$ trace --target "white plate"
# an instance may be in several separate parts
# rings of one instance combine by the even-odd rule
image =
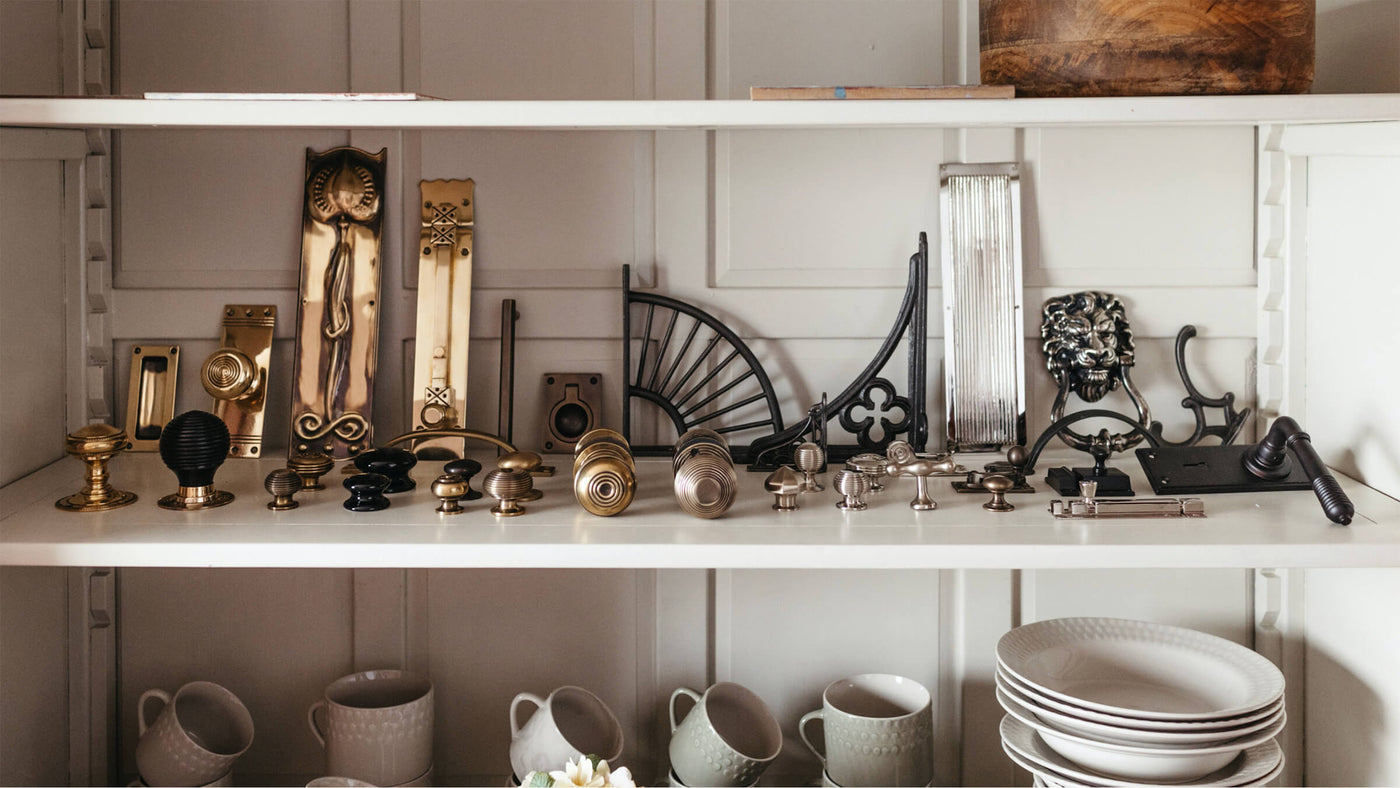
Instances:
[[[1117,715],[1160,720],[1212,720],[1254,712],[1276,701],[1283,694],[1284,682],[1281,672],[1265,658],[1234,642],[1189,629],[1133,620],[1102,618],[1065,618],[1032,623],[1008,631],[997,643],[998,662],[1008,673],[1044,693],[1074,705]]]
[[[1100,712],[1066,703],[1044,694],[1014,677],[998,666],[996,673],[996,680],[999,686],[1007,687],[1035,704],[1086,720],[1119,727],[1151,731],[1207,731],[1233,728],[1256,722],[1276,714],[1285,705],[1282,694],[1274,703],[1248,714],[1214,720],[1191,721],[1147,720]]]
[[[1263,730],[1284,718],[1284,710],[1281,704],[1275,713],[1245,726],[1204,731],[1146,731],[1095,722],[1055,711],[1042,706],[998,680],[996,691],[998,700],[1004,708],[1014,707],[1058,729],[1070,731],[1102,741],[1141,746],[1177,747],[1218,744]]]
[[[1069,781],[1094,786],[1127,787],[1150,784],[1099,774],[1067,759],[1049,747],[1032,728],[1008,715],[1003,718],[1000,729],[1003,746],[1047,773],[1056,781]],[[1197,779],[1174,784],[1184,786],[1240,786],[1257,784],[1266,777],[1272,779],[1276,769],[1281,768],[1282,751],[1273,739],[1245,750],[1225,767]]]
[[[1090,788],[1100,788],[1097,783],[1079,782],[1036,765],[1009,747],[1003,745],[1003,750],[1014,763],[1030,772],[1037,784],[1049,788],[1077,788],[1081,786],[1090,786]],[[1256,780],[1241,783],[1237,786],[1229,786],[1229,788],[1250,788],[1266,786],[1283,772],[1284,762],[1281,757],[1273,770]],[[1136,786],[1142,784],[1130,784]]]
[[[1284,728],[1285,720],[1281,719],[1273,725],[1255,733],[1212,746],[1194,745],[1173,748],[1144,746],[1103,742],[1056,728],[1013,706],[1003,704],[1012,717],[1037,731],[1042,741],[1070,761],[1102,774],[1135,781],[1173,783],[1196,779],[1225,767],[1243,750],[1273,739]]]

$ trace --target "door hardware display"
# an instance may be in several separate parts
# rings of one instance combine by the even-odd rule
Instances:
[[[467,391],[467,372],[471,307],[472,259],[474,236],[474,184],[473,180],[420,180],[421,217],[419,243],[419,270],[412,415],[414,428],[436,429],[461,426]],[[451,440],[437,439],[422,442],[415,448],[419,454],[440,459],[456,458]]]
[[[126,429],[132,451],[157,451],[161,429],[174,417],[176,384],[178,380],[179,350],[178,345],[139,345],[133,347],[128,391]]]
[[[214,399],[212,412],[224,422],[230,433],[230,457],[258,457],[261,453],[265,404],[273,338],[277,311],[275,305],[234,305],[224,307],[223,333],[219,348],[204,361],[200,376],[203,387]]]
[[[371,447],[371,407],[377,359],[383,188],[387,148],[373,155],[351,147],[338,147],[320,154],[307,150],[296,348],[292,392],[292,436],[289,453],[317,450],[343,460]]]
[[[1174,518],[1195,518],[1206,517],[1204,502],[1197,498],[1165,498],[1103,499],[1095,498],[1097,485],[1092,480],[1080,483],[1081,498],[1065,500],[1055,499],[1050,502],[1049,510],[1056,519]]]
[[[940,166],[940,200],[944,310],[946,446],[948,452],[997,451],[1009,445],[1023,445],[1026,440],[1026,400],[1024,364],[1020,187],[1020,167],[1014,163],[996,164],[945,164]]]
[[[572,452],[582,436],[596,428],[601,404],[601,373],[545,373],[544,378],[544,395],[543,399],[545,431],[543,447],[548,452]]]

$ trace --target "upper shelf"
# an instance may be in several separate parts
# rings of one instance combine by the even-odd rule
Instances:
[[[1350,527],[1328,523],[1311,491],[1205,496],[1206,519],[1082,521],[1053,519],[1046,509],[1053,495],[1041,481],[1035,494],[1009,496],[1017,510],[1005,514],[984,511],[985,494],[954,494],[947,479],[933,480],[934,511],[912,512],[913,481],[895,479],[860,512],[839,511],[831,490],[802,496],[798,512],[774,513],[760,473],[740,472],[740,496],[734,508],[720,520],[699,520],[680,513],[672,496],[669,460],[639,460],[638,498],[628,510],[613,519],[588,515],[573,501],[566,457],[555,457],[560,473],[537,482],[546,495],[518,518],[497,519],[488,513],[488,500],[471,501],[463,515],[439,515],[428,487],[438,463],[419,463],[417,491],[392,497],[391,508],[371,515],[346,512],[339,471],[326,476],[327,491],[299,494],[299,509],[271,513],[261,480],[280,460],[230,460],[220,469],[215,485],[237,495],[226,507],[190,513],[159,510],[156,499],[175,490],[175,478],[152,453],[118,457],[110,468],[115,485],[139,494],[137,503],[110,512],[77,514],[55,510],[53,501],[80,488],[83,468],[76,460],[62,460],[0,490],[0,565],[103,566],[757,568],[1400,567],[1400,503],[1358,483],[1342,479],[1358,510]],[[1120,463],[1139,491],[1150,491],[1132,460]],[[1042,469],[1085,457],[1064,451],[1041,463]]]
[[[1129,125],[1237,125],[1337,123],[1400,120],[1400,94],[1372,94],[1032,99],[756,101],[745,100],[517,101],[367,100],[360,98],[285,99],[99,98],[0,98],[0,126],[130,128],[549,129],[617,130],[924,127],[958,128]]]

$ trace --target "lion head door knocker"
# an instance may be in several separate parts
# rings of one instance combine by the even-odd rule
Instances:
[[[291,451],[321,451],[340,460],[370,447],[370,416],[377,347],[383,183],[387,150],[372,155],[354,148],[340,147],[318,154],[308,150],[297,340],[294,379]]]
[[[1059,386],[1051,418],[1058,423],[1065,417],[1065,407],[1071,391],[1086,402],[1096,403],[1121,386],[1135,406],[1141,430],[1132,430],[1127,433],[1110,433],[1106,428],[1092,436],[1079,433],[1067,427],[1058,430],[1060,437],[1073,448],[1090,453],[1096,459],[1094,468],[1054,468],[1047,474],[1046,481],[1066,495],[1077,494],[1079,481],[1095,481],[1100,495],[1133,495],[1127,476],[1120,471],[1103,467],[1110,454],[1125,451],[1139,443],[1151,420],[1150,408],[1129,377],[1135,358],[1133,336],[1122,301],[1116,295],[1095,291],[1085,291],[1048,299],[1043,306],[1041,334],[1047,369]]]

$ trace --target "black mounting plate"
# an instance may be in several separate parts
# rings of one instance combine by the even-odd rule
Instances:
[[[1260,479],[1246,470],[1243,464],[1243,457],[1255,448],[1254,444],[1145,448],[1136,450],[1136,455],[1156,495],[1256,492],[1283,490],[1309,490],[1311,484],[1291,448],[1287,451],[1290,468],[1288,476],[1275,480]]]
[[[1103,476],[1094,475],[1093,468],[1079,468],[1057,467],[1049,469],[1044,480],[1062,496],[1077,497],[1081,495],[1079,483],[1083,481],[1095,481],[1098,486],[1094,497],[1127,497],[1136,495],[1132,489],[1130,479],[1126,474],[1116,468],[1106,468]]]

